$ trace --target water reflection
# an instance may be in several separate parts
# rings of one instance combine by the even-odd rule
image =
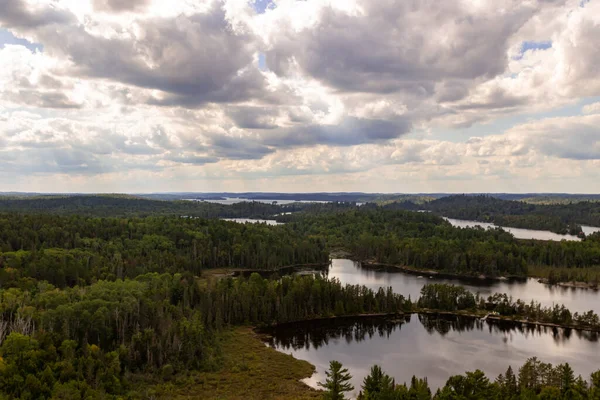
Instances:
[[[409,381],[412,376],[428,377],[429,383],[434,389],[443,385],[449,376],[481,368],[492,380],[510,365],[517,369],[530,357],[536,356],[544,361],[555,364],[569,362],[576,372],[586,377],[600,367],[597,357],[600,346],[597,333],[480,320],[466,317],[425,315],[421,314],[399,321],[376,319],[318,321],[287,325],[274,328],[269,332],[273,337],[267,343],[280,351],[311,362],[317,369],[315,375],[305,381],[312,386],[323,379],[330,360],[338,360],[353,373],[353,384],[358,389],[371,366],[376,363],[400,382]]]

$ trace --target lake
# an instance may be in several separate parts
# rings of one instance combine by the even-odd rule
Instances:
[[[507,324],[462,317],[440,317],[424,315],[411,315],[406,323],[391,322],[380,319],[358,320],[317,321],[284,325],[274,328],[268,332],[273,336],[266,344],[280,351],[316,365],[316,373],[304,382],[316,388],[316,383],[325,379],[325,373],[331,360],[338,360],[352,373],[356,396],[364,378],[373,364],[379,364],[384,371],[396,379],[397,383],[410,382],[411,376],[426,377],[433,392],[445,383],[450,376],[478,369],[483,370],[492,381],[510,365],[517,375],[519,367],[529,358],[536,356],[542,361],[556,364],[568,362],[576,373],[588,379],[591,372],[599,370],[598,356],[600,349],[598,334],[571,330],[544,328],[525,328]]]
[[[222,218],[222,220],[227,221],[239,223],[264,223],[268,225],[281,225],[284,223],[280,223],[275,220],[256,219],[238,218]]]
[[[412,300],[416,300],[420,295],[421,288],[427,283],[449,283],[462,285],[472,292],[479,292],[485,296],[500,292],[512,296],[515,300],[519,298],[526,301],[535,300],[547,306],[555,304],[563,304],[572,311],[586,312],[592,309],[599,311],[600,292],[596,290],[577,288],[568,288],[543,284],[532,278],[522,281],[504,281],[469,279],[455,279],[429,278],[428,274],[421,277],[390,268],[379,270],[362,267],[360,263],[345,259],[333,259],[327,272],[328,278],[338,278],[342,284],[354,284],[364,285],[374,290],[391,286],[394,292],[402,294],[407,297],[410,295]]]
[[[509,227],[500,227],[511,234],[516,238],[521,239],[533,239],[542,240],[560,241],[562,240],[577,241],[582,240],[576,236],[570,235],[560,235],[556,233],[548,231],[525,229]],[[443,217],[455,227],[469,227],[480,226],[486,229],[489,228],[495,228],[499,226],[490,223],[487,223],[475,221],[463,220],[449,218]],[[586,229],[581,229],[587,234]],[[590,227],[585,227],[591,229],[597,229]]]

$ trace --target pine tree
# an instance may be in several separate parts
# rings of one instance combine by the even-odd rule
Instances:
[[[327,380],[323,383],[319,381],[318,385],[326,390],[325,391],[323,398],[327,400],[345,400],[344,393],[354,390],[354,387],[349,382],[352,378],[347,369],[343,368],[342,364],[335,360],[330,362],[330,366],[329,371],[326,372]]]
[[[358,397],[365,400],[370,400],[388,398],[392,396],[394,391],[395,385],[394,380],[388,375],[384,373],[379,365],[374,365],[371,369],[370,374],[364,378],[362,388],[362,396]]]

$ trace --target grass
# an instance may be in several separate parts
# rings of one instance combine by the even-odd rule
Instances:
[[[179,376],[173,382],[156,385],[153,389],[155,399],[269,399],[316,399],[321,397],[320,393],[303,384],[300,379],[312,376],[315,367],[305,361],[295,359],[290,355],[281,353],[266,346],[256,333],[249,327],[234,329],[223,334],[222,347],[224,363],[220,371],[214,372],[191,372],[185,377]]]

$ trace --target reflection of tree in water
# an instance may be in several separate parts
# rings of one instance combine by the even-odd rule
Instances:
[[[367,339],[371,339],[375,335],[382,337],[389,337],[391,333],[399,329],[404,321],[394,321],[378,318],[369,318],[357,320],[348,319],[338,320],[325,320],[288,324],[274,328],[270,333],[273,337],[268,341],[269,345],[284,349],[285,350],[290,349],[297,350],[303,348],[310,349],[311,347],[315,349],[328,345],[330,341],[334,341],[344,339],[347,343],[356,342],[360,342]]]
[[[272,336],[267,344],[286,350],[291,349],[298,350],[304,348],[308,349],[312,348],[317,349],[328,345],[330,341],[344,340],[348,343],[370,339],[375,335],[388,338],[393,332],[401,329],[402,321],[392,321],[380,318],[372,318],[356,320],[350,318],[339,320],[326,320],[312,321],[284,325],[274,328],[269,332]],[[440,315],[419,314],[418,319],[428,334],[439,334],[443,336],[452,331],[462,332],[476,330],[481,331],[486,330],[492,335],[502,335],[504,341],[512,341],[514,334],[518,333],[527,338],[533,338],[551,334],[556,344],[566,343],[574,336],[578,338],[594,342],[599,341],[599,333],[586,331],[523,324],[518,322],[489,320],[482,321],[478,318]],[[410,321],[410,316],[406,316],[406,322]]]
[[[563,328],[540,326],[510,321],[502,321],[490,320],[482,321],[478,318],[451,316],[420,314],[418,319],[429,334],[437,333],[443,336],[452,331],[464,332],[465,331],[477,330],[481,331],[487,327],[488,332],[492,335],[503,335],[505,341],[511,340],[514,333],[519,333],[527,338],[545,335],[551,335],[556,344],[564,343],[569,341],[574,334],[579,339],[595,342],[599,341],[599,333],[595,332],[585,331]]]
[[[443,336],[444,335],[451,331],[457,331],[461,332],[475,330],[473,329],[482,330],[485,323],[475,318],[468,318],[455,316],[420,314],[418,316],[419,320],[425,329],[430,334],[437,333]]]

